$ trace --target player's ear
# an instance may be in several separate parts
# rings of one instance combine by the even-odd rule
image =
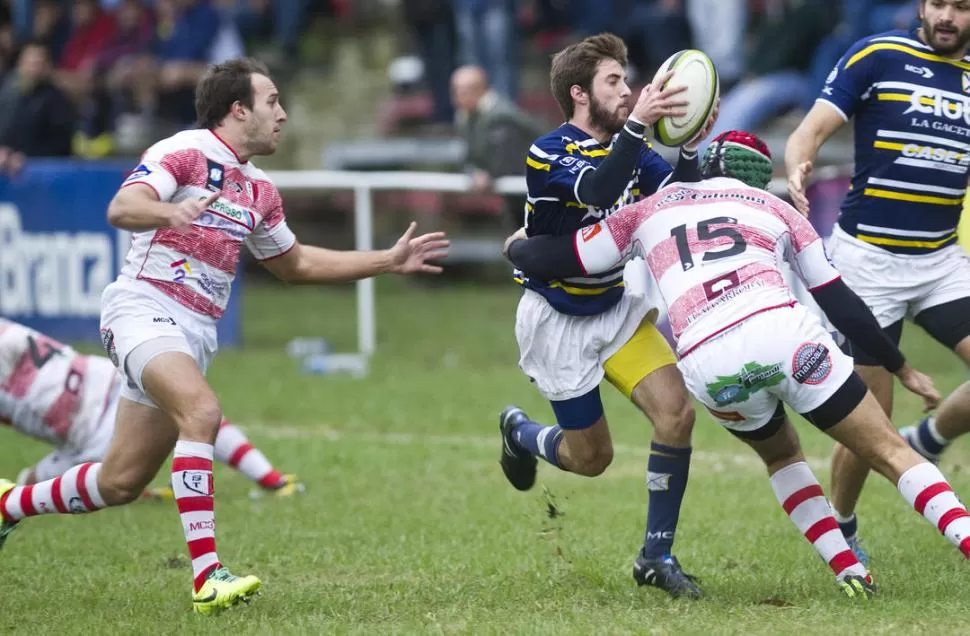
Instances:
[[[231,113],[235,118],[240,119],[244,118],[249,109],[240,101],[237,100],[231,105],[230,110]]]
[[[589,102],[588,93],[580,86],[575,84],[570,87],[570,93],[573,100],[576,104],[587,106]]]

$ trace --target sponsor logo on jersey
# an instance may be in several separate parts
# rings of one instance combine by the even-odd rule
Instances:
[[[207,178],[206,185],[207,189],[214,191],[221,191],[223,186],[224,178],[224,169],[222,165],[211,160],[207,160]]]
[[[762,389],[779,384],[785,378],[781,363],[766,365],[754,362],[750,362],[743,365],[737,375],[727,376],[717,376],[717,381],[707,385],[707,393],[715,402],[719,406],[746,401],[752,394]]]
[[[951,120],[962,120],[970,126],[970,107],[966,99],[955,99],[941,91],[926,87],[922,87],[918,90],[914,90],[911,96],[909,108],[903,114],[917,112],[923,114],[931,114],[937,117],[944,117]]]
[[[962,153],[951,149],[918,144],[912,143],[904,145],[900,152],[903,156],[913,158],[929,160],[942,163],[961,165],[963,166],[970,165],[970,154]]]
[[[930,68],[923,66],[917,66],[909,64],[906,64],[904,68],[907,71],[915,73],[927,79],[931,79],[935,75]]]
[[[827,347],[820,343],[809,342],[800,345],[792,357],[792,378],[802,384],[817,385],[824,381],[830,374],[833,366],[831,355]]]
[[[137,166],[128,176],[125,183],[136,180],[143,178],[147,176],[152,172],[146,165],[142,163]]]
[[[243,207],[221,199],[218,199],[209,206],[208,210],[212,213],[242,226],[250,230],[255,229],[255,219],[253,215],[250,211]]]
[[[153,317],[152,322],[156,324],[169,324],[173,326],[177,326],[177,325],[174,319],[170,317]]]
[[[191,276],[192,271],[190,266],[186,259],[180,259],[170,263],[170,267],[174,269],[173,276],[173,281],[177,283],[183,283],[187,274]]]
[[[964,92],[970,93],[970,71],[964,71],[962,74],[962,88]]]
[[[596,235],[600,233],[601,229],[601,225],[598,222],[597,224],[586,226],[581,229],[582,238],[584,242],[588,242],[593,239]]]

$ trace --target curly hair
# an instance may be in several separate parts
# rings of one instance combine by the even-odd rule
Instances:
[[[700,171],[703,178],[722,176],[737,179],[752,187],[762,189],[766,188],[772,177],[773,169],[770,151],[763,141],[754,134],[742,131],[728,131],[715,138],[708,147],[701,162]]]

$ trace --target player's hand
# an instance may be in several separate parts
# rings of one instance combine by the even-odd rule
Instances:
[[[509,257],[509,249],[514,242],[518,240],[523,240],[528,238],[525,227],[521,227],[514,233],[506,239],[503,248],[503,255],[507,260]]]
[[[638,99],[631,112],[631,116],[647,126],[652,126],[663,116],[673,116],[678,117],[686,115],[685,108],[688,104],[681,94],[688,88],[684,85],[663,87],[673,76],[673,71],[668,71],[643,88]]]
[[[719,114],[719,108],[720,98],[719,96],[710,115],[704,126],[693,139],[683,145],[683,148],[689,152],[696,151],[701,142],[707,138],[713,128]]]
[[[221,196],[221,191],[217,191],[202,199],[187,199],[176,204],[170,220],[171,227],[183,227],[191,224],[203,214],[208,208],[213,203]]]
[[[809,203],[805,192],[808,178],[813,169],[813,165],[811,161],[806,161],[799,164],[794,171],[788,175],[788,182],[787,187],[789,195],[796,209],[802,214],[807,217],[809,210]]]
[[[435,232],[413,237],[417,224],[413,220],[407,230],[389,251],[391,262],[391,272],[400,274],[423,273],[442,273],[442,268],[427,262],[444,258],[448,255],[449,242],[444,232]]]
[[[929,411],[935,409],[941,401],[942,397],[935,387],[932,379],[928,376],[914,369],[907,364],[896,374],[903,386],[913,393],[923,398],[924,402],[924,410]]]

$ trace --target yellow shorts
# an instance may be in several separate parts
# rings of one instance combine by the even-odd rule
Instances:
[[[667,341],[651,320],[645,319],[641,323],[634,335],[612,356],[607,360],[604,366],[606,378],[629,399],[635,387],[641,380],[653,372],[665,366],[676,364],[676,358]]]

